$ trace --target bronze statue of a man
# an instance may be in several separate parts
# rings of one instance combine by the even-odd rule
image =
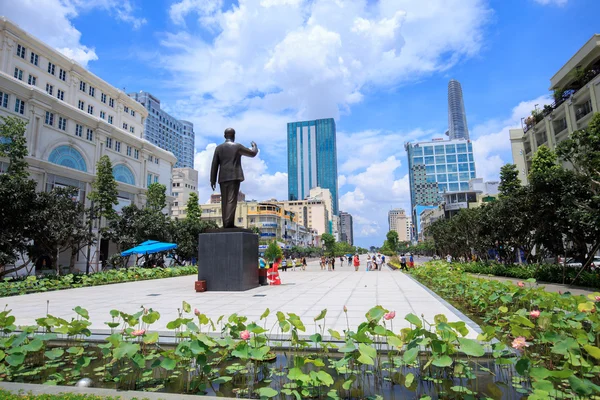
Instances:
[[[235,215],[240,184],[244,179],[243,171],[241,165],[241,156],[256,157],[258,150],[256,143],[251,141],[251,150],[241,144],[235,142],[235,130],[232,128],[227,128],[224,133],[225,142],[216,147],[213,158],[211,170],[211,186],[214,192],[216,184],[218,171],[218,182],[220,186],[221,194],[222,217],[223,221],[223,228],[235,228]]]

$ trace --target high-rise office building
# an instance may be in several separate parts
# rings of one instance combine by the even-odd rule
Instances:
[[[340,225],[340,233],[341,241],[347,242],[348,244],[353,245],[353,220],[352,215],[343,211],[339,211]]]
[[[442,194],[452,192],[464,192],[469,191],[469,180],[475,178],[476,174],[472,143],[468,140],[459,139],[455,140],[444,140],[436,139],[430,142],[406,143],[405,147],[408,157],[409,179],[411,199],[411,208],[412,220],[418,233],[420,218],[420,212],[425,208],[437,205],[442,202]]]
[[[448,132],[450,140],[457,139],[469,139],[469,135],[465,110],[462,90],[460,82],[453,79],[448,84]]]
[[[148,116],[145,121],[144,138],[158,146],[173,153],[177,159],[176,168],[194,168],[194,147],[195,137],[192,123],[187,121],[176,119],[161,109],[160,100],[148,92],[140,91],[140,92],[127,94],[131,97],[143,105],[148,111]]]
[[[311,189],[317,187],[329,189],[333,199],[333,214],[338,215],[338,186],[336,142],[336,126],[333,118],[289,123],[287,127],[288,153],[288,200],[301,200],[309,196]]]

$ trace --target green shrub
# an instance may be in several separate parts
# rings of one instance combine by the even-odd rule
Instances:
[[[5,278],[0,283],[0,297],[19,295],[40,292],[101,285],[134,281],[174,277],[197,274],[197,266],[183,266],[181,267],[159,268],[152,269],[135,267],[124,269],[117,269],[100,272],[88,275],[82,274],[70,274],[62,276],[52,275],[40,278],[33,276],[29,276],[21,279]]]
[[[14,393],[1,389],[0,390],[0,399],[5,400],[119,400],[123,399],[119,396],[114,397],[110,396],[109,397],[87,394],[72,393],[50,394],[46,394],[36,395],[29,393]]]

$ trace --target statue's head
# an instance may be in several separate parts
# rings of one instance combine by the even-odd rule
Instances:
[[[235,139],[235,130],[232,128],[228,128],[224,131],[224,135],[225,139],[228,139],[234,141]]]

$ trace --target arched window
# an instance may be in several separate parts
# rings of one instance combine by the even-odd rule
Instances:
[[[119,164],[113,167],[113,175],[116,181],[132,185],[135,185],[135,179],[134,175],[130,169],[126,165],[122,164]]]
[[[48,160],[49,162],[70,168],[82,171],[87,173],[87,166],[85,160],[79,151],[70,146],[64,145],[56,148],[50,153]]]

